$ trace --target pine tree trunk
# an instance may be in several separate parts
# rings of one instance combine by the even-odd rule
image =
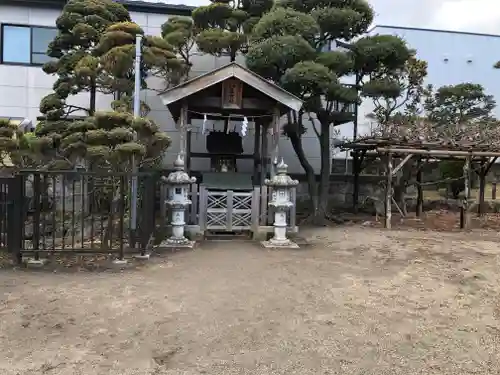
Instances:
[[[97,90],[94,79],[91,84],[90,93],[89,112],[89,116],[93,116],[95,114],[96,108],[96,98]]]
[[[318,190],[318,209],[315,211],[314,220],[316,224],[321,224],[325,217],[328,205],[329,187],[331,168],[330,136],[330,124],[325,121],[321,122],[321,131],[319,139],[321,164],[320,171],[320,178]]]
[[[318,191],[315,174],[313,168],[306,158],[300,136],[297,134],[289,134],[289,138],[291,142],[293,148],[301,165],[305,172],[312,206],[314,214],[318,210],[319,206],[319,202]]]

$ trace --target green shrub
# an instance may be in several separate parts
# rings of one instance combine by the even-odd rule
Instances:
[[[461,192],[465,190],[465,185],[463,177],[463,161],[453,160],[448,161],[443,161],[439,163],[439,167],[441,178],[446,179],[451,179],[443,184],[448,188],[448,190],[451,194],[452,198],[458,199]]]

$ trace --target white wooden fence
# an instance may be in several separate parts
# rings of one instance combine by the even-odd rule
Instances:
[[[265,229],[271,230],[273,223],[273,212],[268,205],[272,195],[272,187],[264,186],[257,186],[251,190],[209,190],[202,184],[191,184],[189,194],[189,198],[193,203],[186,208],[186,225],[191,226],[198,226],[201,233],[208,230],[221,231],[250,231],[255,232]],[[296,231],[296,188],[291,189],[291,199],[294,205],[288,212],[287,222],[291,231]],[[165,207],[166,187],[162,187],[162,212],[166,213],[168,218],[168,207]]]

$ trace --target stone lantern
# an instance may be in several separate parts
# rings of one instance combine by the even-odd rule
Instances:
[[[263,241],[262,246],[269,248],[298,248],[298,245],[293,242],[286,237],[287,223],[287,213],[294,205],[291,199],[291,189],[297,186],[299,182],[296,180],[292,180],[290,176],[287,175],[287,170],[288,166],[284,162],[282,158],[280,163],[276,165],[276,175],[269,179],[265,179],[265,184],[273,188],[272,199],[268,205],[274,209],[274,236],[268,241]]]
[[[166,203],[170,207],[172,216],[171,220],[172,230],[172,236],[166,240],[162,242],[161,247],[170,247],[174,248],[187,247],[193,247],[194,242],[187,239],[184,234],[185,226],[185,210],[192,203],[188,196],[189,186],[196,182],[196,178],[189,176],[184,170],[184,162],[179,153],[174,163],[174,167],[175,171],[170,173],[163,181],[167,184],[168,192],[168,197]]]

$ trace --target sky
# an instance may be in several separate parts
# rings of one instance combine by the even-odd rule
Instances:
[[[403,26],[430,28],[459,31],[500,34],[500,1],[496,0],[378,0],[370,0],[377,14],[377,18],[376,23]]]
[[[369,0],[373,6],[377,15],[375,23],[388,25],[443,29],[444,30],[464,31],[482,33],[500,34],[500,0]],[[157,1],[175,4],[182,3],[195,6],[207,4],[209,0],[146,0],[153,2]]]

